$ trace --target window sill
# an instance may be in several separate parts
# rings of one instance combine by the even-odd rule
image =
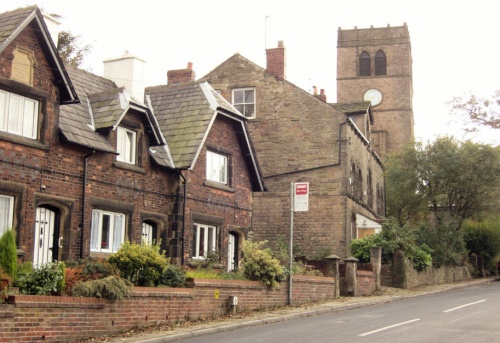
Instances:
[[[118,161],[114,161],[113,164],[113,166],[121,169],[124,169],[140,173],[145,174],[145,169],[139,166],[123,162]]]
[[[49,144],[45,143],[42,143],[34,139],[27,138],[22,136],[15,135],[7,132],[0,132],[0,138],[14,143],[23,145],[44,150],[49,150]]]
[[[233,188],[228,186],[214,181],[206,180],[205,180],[203,184],[208,187],[219,189],[224,191],[233,193],[235,192]]]

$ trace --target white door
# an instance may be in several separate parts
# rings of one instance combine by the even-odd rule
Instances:
[[[236,265],[237,261],[236,262],[237,244],[237,236],[233,233],[229,233],[228,248],[228,261],[227,265],[228,267],[228,271],[231,271],[236,269]]]
[[[43,207],[38,207],[36,213],[34,244],[33,265],[36,267],[53,261],[53,254],[55,238],[54,233],[55,218],[56,218],[55,212]]]

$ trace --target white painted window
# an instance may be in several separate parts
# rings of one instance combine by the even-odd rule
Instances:
[[[38,114],[39,102],[35,100],[1,90],[0,91],[0,131],[2,131],[21,136],[35,139],[37,138],[38,118]]]
[[[8,230],[12,229],[13,221],[13,213],[14,197],[4,195],[0,195],[0,237]]]
[[[202,224],[194,223],[193,242],[193,253],[192,255],[193,259],[206,259],[209,253],[216,252],[217,232],[217,228],[214,226]]]
[[[136,137],[136,132],[121,127],[117,127],[117,152],[120,154],[117,156],[117,160],[123,162],[131,164],[135,164],[136,160],[136,144],[137,146]]]
[[[247,118],[255,118],[256,114],[256,109],[255,88],[242,88],[240,89],[234,89],[232,92],[232,100],[235,107],[239,111]]]
[[[216,153],[211,151],[207,151],[206,162],[206,176],[207,180],[215,181],[223,184],[227,184],[228,165],[227,164],[228,159],[227,156]]]
[[[118,251],[124,241],[125,225],[125,214],[98,210],[93,210],[92,213],[91,242],[91,251],[113,253]]]

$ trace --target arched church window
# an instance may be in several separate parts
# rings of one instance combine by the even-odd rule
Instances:
[[[359,61],[359,75],[362,76],[371,76],[371,59],[369,53],[365,51],[363,51],[360,56]]]
[[[378,50],[376,54],[375,59],[375,75],[386,75],[387,73],[387,68],[386,55],[382,50]]]

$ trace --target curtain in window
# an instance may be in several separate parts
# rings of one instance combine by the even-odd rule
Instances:
[[[90,246],[91,251],[98,251],[100,250],[99,241],[99,237],[100,217],[100,213],[96,211],[93,211],[92,214],[91,236],[91,248]]]
[[[114,217],[113,241],[112,252],[114,252],[118,251],[122,243],[122,241],[124,234],[124,221],[123,215],[117,214],[115,214]]]
[[[10,229],[12,224],[11,221],[11,199],[7,197],[0,197],[0,237],[9,229]]]

